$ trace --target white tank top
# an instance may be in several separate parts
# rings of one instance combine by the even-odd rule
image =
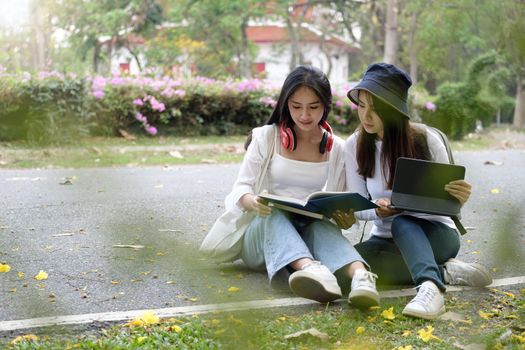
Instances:
[[[300,199],[306,198],[310,193],[323,190],[327,181],[328,175],[328,161],[320,162],[311,162],[299,161],[286,158],[276,153],[270,163],[268,171],[269,187],[269,192],[275,194]]]

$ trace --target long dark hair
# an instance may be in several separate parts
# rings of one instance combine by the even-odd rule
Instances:
[[[372,107],[382,121],[384,126],[381,154],[381,169],[387,181],[388,190],[392,188],[396,162],[399,157],[405,157],[429,160],[431,158],[424,130],[417,129],[411,126],[407,117],[388,104],[383,101],[372,94],[369,95],[372,97]],[[360,127],[358,136],[356,153],[359,170],[359,174],[366,177],[373,177],[375,170],[375,156],[376,148],[375,141],[377,136],[366,132]]]
[[[303,65],[295,68],[286,78],[284,82],[278,99],[275,107],[269,119],[267,120],[266,125],[286,123],[285,126],[292,127],[293,123],[288,106],[288,100],[293,93],[299,88],[304,86],[313,90],[320,99],[324,108],[324,112],[320,122],[325,121],[330,113],[332,105],[332,94],[330,82],[325,74],[318,68],[308,65]],[[245,143],[245,150],[249,146],[252,136],[250,132]]]

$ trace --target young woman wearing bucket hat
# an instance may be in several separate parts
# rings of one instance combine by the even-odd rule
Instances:
[[[445,146],[439,137],[424,127],[412,125],[409,121],[407,98],[411,80],[406,73],[394,65],[376,62],[368,67],[361,81],[348,92],[349,99],[358,106],[360,128],[347,139],[345,147],[345,160],[347,184],[348,188],[365,196],[369,195],[379,208],[355,213],[357,220],[374,220],[369,239],[354,246],[379,276],[378,283],[397,284],[416,284],[417,294],[403,309],[403,315],[435,320],[445,310],[443,294],[446,288],[444,284],[457,284],[475,286],[485,286],[493,281],[488,271],[482,265],[466,263],[455,259],[460,247],[459,235],[455,224],[449,217],[396,210],[389,208],[395,165],[399,157],[416,158],[448,163],[448,158]],[[448,183],[444,189],[464,204],[470,196],[471,185],[463,180]]]

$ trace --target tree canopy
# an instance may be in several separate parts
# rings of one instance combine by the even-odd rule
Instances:
[[[24,27],[16,28],[0,27],[0,65],[11,71],[37,71],[42,69],[66,71],[108,73],[108,61],[117,48],[128,50],[141,68],[153,66],[166,73],[176,64],[189,64],[194,74],[211,77],[248,77],[252,75],[251,67],[257,53],[257,47],[247,39],[246,28],[251,22],[265,20],[279,21],[287,26],[292,46],[291,57],[282,58],[291,62],[291,66],[302,63],[300,24],[307,22],[316,25],[324,35],[335,35],[360,48],[360,54],[351,57],[348,80],[358,80],[368,63],[382,61],[386,56],[411,73],[418,88],[423,88],[431,95],[438,95],[438,88],[444,84],[464,81],[467,77],[469,64],[483,54],[494,52],[508,69],[507,73],[498,75],[498,80],[507,96],[514,96],[516,108],[514,118],[516,126],[523,126],[525,104],[525,2],[512,0],[492,1],[488,0],[283,0],[42,0],[31,2],[31,18]],[[392,56],[392,48],[397,48]],[[396,17],[393,23],[392,12]]]

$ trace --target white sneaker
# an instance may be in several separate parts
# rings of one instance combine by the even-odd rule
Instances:
[[[481,265],[476,263],[468,263],[455,259],[449,259],[444,265],[445,272],[444,275],[445,283],[452,285],[461,285],[477,287],[481,287],[486,286],[492,283],[492,279],[491,275],[487,269]]]
[[[435,319],[445,312],[444,299],[443,295],[436,285],[431,281],[425,281],[417,288],[418,290],[417,294],[406,306],[402,312],[403,315],[426,319],[431,320]]]
[[[367,308],[371,306],[375,306],[379,304],[379,294],[376,289],[376,281],[377,275],[363,269],[358,269],[360,270],[356,270],[352,278],[351,287],[351,291],[348,298],[348,302],[355,306],[359,308]]]
[[[317,301],[322,303],[332,301],[341,297],[342,293],[335,276],[331,273],[327,267],[323,265],[318,261],[314,261],[303,266],[302,270],[299,270],[291,274],[289,278],[289,285],[291,290],[297,295],[301,297]]]

